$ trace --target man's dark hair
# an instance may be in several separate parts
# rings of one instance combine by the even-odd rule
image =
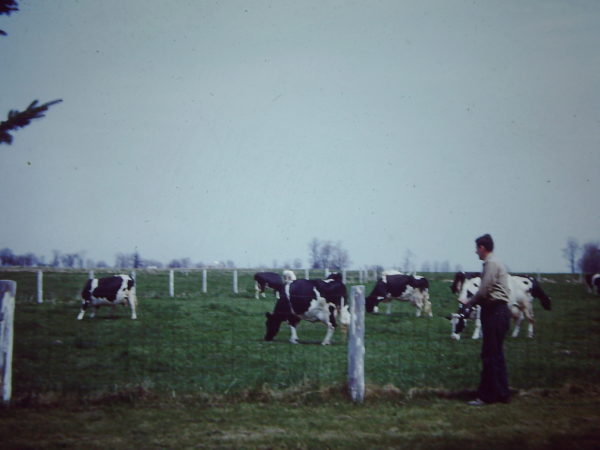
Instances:
[[[475,242],[478,247],[483,246],[487,251],[492,252],[494,248],[494,242],[490,234],[485,234],[485,235],[478,237]]]

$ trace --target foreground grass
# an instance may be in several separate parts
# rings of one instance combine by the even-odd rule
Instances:
[[[341,394],[316,395],[308,393],[289,399],[246,402],[224,401],[193,398],[177,399],[151,398],[103,401],[81,405],[56,404],[51,406],[15,407],[0,411],[0,448],[12,449],[53,448],[117,449],[190,448],[345,448],[349,449],[382,448],[455,448],[466,449],[489,448],[518,448],[527,449],[548,448],[591,449],[600,447],[600,394],[585,392],[573,393],[563,389],[516,396],[510,404],[470,407],[461,399],[443,399],[432,395],[410,399],[397,397],[369,399],[365,405],[353,405]]]

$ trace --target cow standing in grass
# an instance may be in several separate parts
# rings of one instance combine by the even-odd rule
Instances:
[[[429,284],[426,278],[419,276],[406,275],[396,271],[384,271],[366,300],[366,311],[378,313],[378,304],[381,302],[387,303],[387,314],[391,314],[391,300],[396,299],[403,301],[409,301],[416,309],[416,316],[420,317],[423,313],[430,317],[432,316],[431,302],[429,300]]]
[[[273,272],[258,272],[254,275],[255,285],[255,298],[259,300],[259,296],[266,297],[265,291],[267,287],[273,289],[277,295],[280,289],[284,286],[284,282],[282,276],[277,273]]]
[[[515,324],[511,337],[517,337],[520,331],[520,325],[525,317],[528,321],[528,337],[532,338],[534,334],[534,327],[533,298],[539,299],[543,308],[551,311],[551,300],[534,277],[523,275],[509,275],[508,279],[510,291],[508,304]],[[471,298],[478,291],[481,280],[480,276],[464,280],[459,296],[460,305],[457,313],[453,313],[449,317],[452,326],[451,339],[460,340],[460,334],[465,328],[466,320],[471,319],[475,320],[475,328],[472,338],[477,339],[481,337],[480,306],[467,306],[462,304]]]
[[[88,279],[81,293],[82,299],[82,303],[81,310],[77,317],[78,320],[82,320],[87,309],[90,305],[94,308],[89,317],[94,317],[99,307],[103,305],[110,305],[114,308],[119,304],[125,305],[129,304],[131,309],[131,319],[137,319],[136,309],[137,303],[135,284],[134,279],[128,275],[118,275],[109,277]]]
[[[304,279],[296,280],[286,284],[279,292],[279,298],[272,313],[266,312],[266,333],[264,339],[271,342],[279,332],[281,324],[286,321],[289,325],[291,334],[290,343],[298,343],[297,326],[302,319],[312,322],[321,322],[327,326],[327,331],[321,345],[329,345],[337,324],[338,314],[341,310],[342,324],[348,319],[345,301],[347,292],[346,287],[341,280],[341,274],[331,274],[327,279],[308,280]]]

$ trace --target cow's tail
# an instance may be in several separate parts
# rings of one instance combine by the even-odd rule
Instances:
[[[551,310],[551,300],[544,291],[541,286],[539,282],[534,278],[532,278],[532,286],[531,295],[536,298],[540,300],[542,307],[547,310]]]

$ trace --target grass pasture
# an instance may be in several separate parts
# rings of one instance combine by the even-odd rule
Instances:
[[[554,302],[552,312],[544,311],[536,300],[536,338],[527,340],[524,325],[519,338],[507,338],[506,349],[510,379],[516,400],[509,405],[493,405],[477,416],[462,407],[466,391],[476,389],[479,375],[479,342],[468,339],[470,328],[460,342],[449,340],[449,322],[443,317],[457,307],[449,288],[450,274],[430,274],[434,318],[414,318],[414,308],[405,303],[394,303],[392,315],[367,315],[365,369],[368,388],[365,405],[352,405],[345,393],[347,355],[345,338],[337,329],[332,346],[319,346],[326,330],[322,325],[303,322],[298,329],[301,345],[288,344],[289,331],[284,325],[273,343],[264,342],[264,313],[272,309],[275,297],[269,292],[266,299],[254,300],[253,271],[239,271],[239,294],[233,294],[231,271],[209,271],[208,293],[202,293],[200,272],[175,272],[175,297],[168,296],[168,273],[138,271],[137,278],[139,305],[138,321],[130,321],[128,308],[101,308],[96,318],[77,321],[78,295],[88,273],[44,272],[44,303],[37,305],[35,272],[0,272],[0,278],[18,281],[13,366],[13,400],[11,408],[2,412],[0,431],[14,437],[0,448],[38,448],[35,443],[47,438],[46,447],[131,448],[132,441],[116,422],[136,421],[148,424],[146,448],[242,447],[315,448],[393,447],[400,441],[427,448],[426,443],[477,448],[480,436],[458,420],[495,420],[516,435],[534,433],[530,448],[558,446],[569,433],[585,448],[597,442],[599,394],[600,356],[600,298],[587,293],[582,285],[568,275],[546,275],[541,283]],[[294,428],[291,418],[302,412],[328,430],[328,437],[313,438]],[[528,423],[510,423],[510,416],[547,407],[568,415],[563,420],[546,412]],[[87,439],[66,423],[75,419],[85,431],[95,427],[107,434],[106,438]],[[41,423],[45,411],[52,411],[53,430],[62,430],[62,439]],[[178,431],[171,416],[177,416],[190,436]],[[379,425],[369,421],[368,416],[383,415]],[[427,439],[433,435],[446,437],[437,444]],[[39,423],[39,436],[33,440],[33,424]],[[494,426],[484,432],[491,436],[501,432]],[[348,286],[359,281],[350,273]],[[536,429],[553,423],[546,433]],[[79,414],[96,418],[85,422]],[[305,429],[315,426],[304,422]]]

